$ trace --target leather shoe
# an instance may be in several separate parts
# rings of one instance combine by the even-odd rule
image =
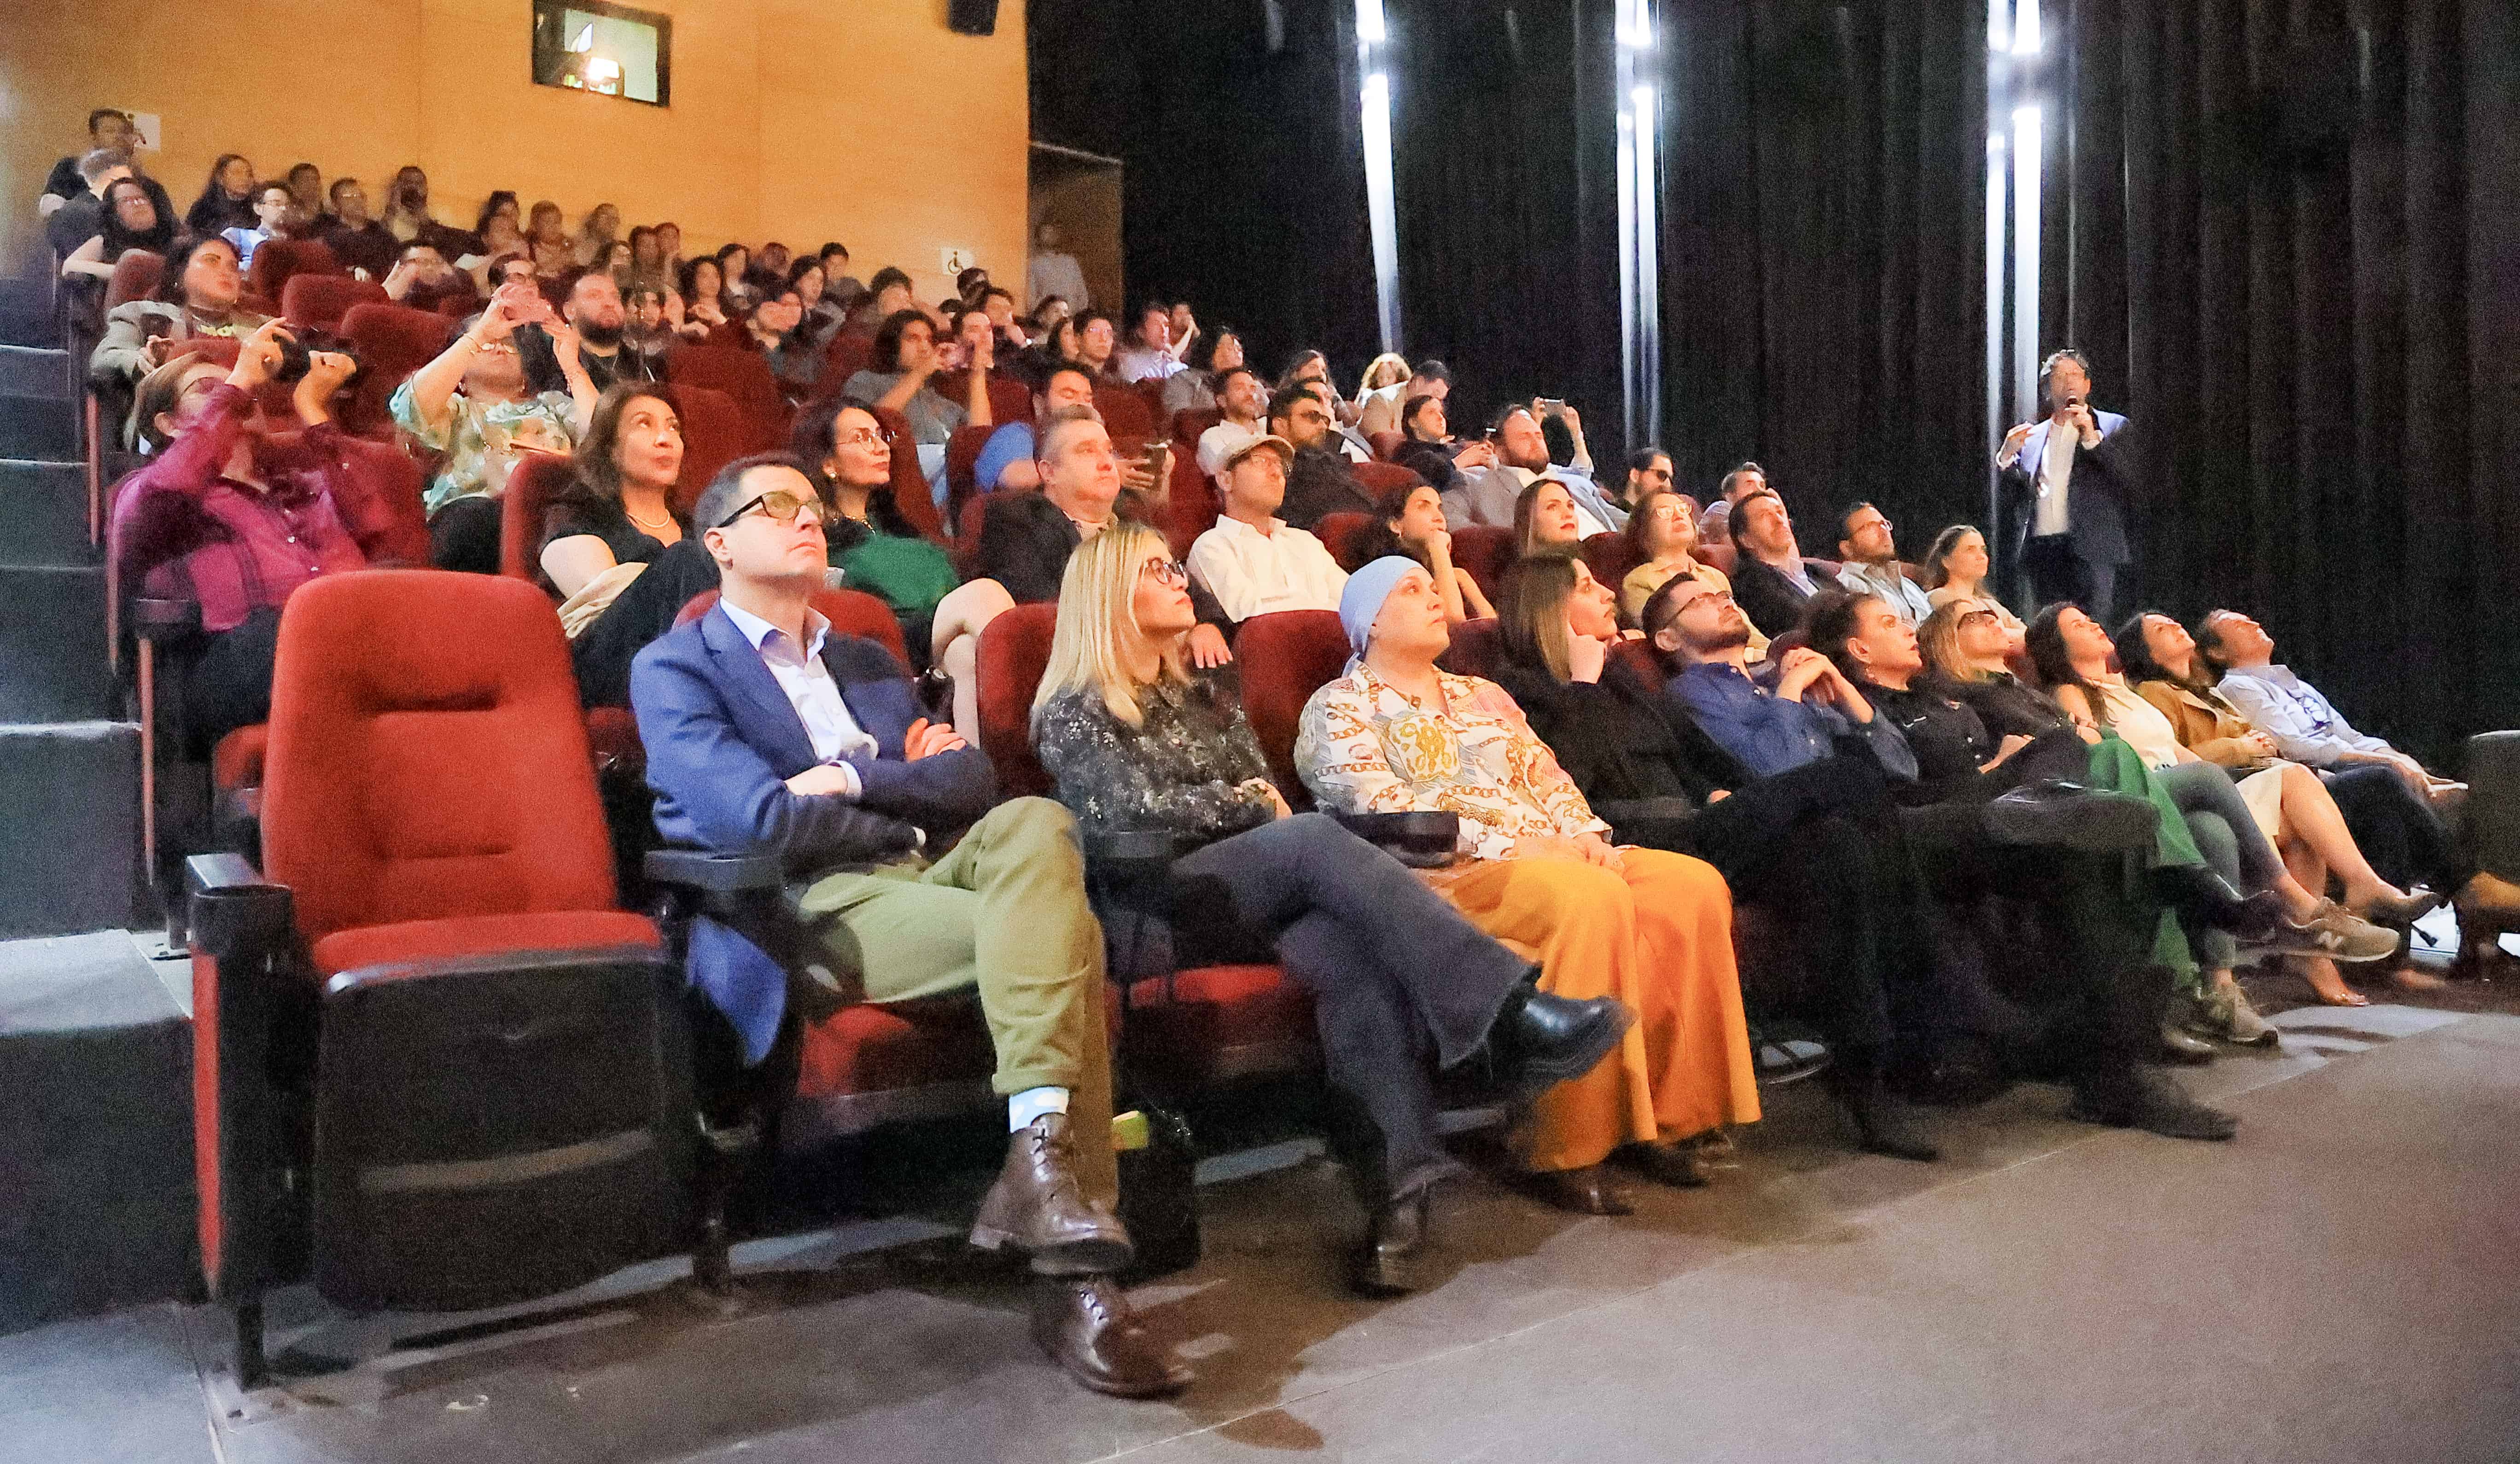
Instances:
[[[2160,1030],[2159,1059],[2163,1062],[2198,1066],[2210,1064],[2218,1053],[2212,1043],[2183,1030],[2180,1024],[2175,1021],[2165,1023]]]
[[[2246,940],[2257,940],[2272,932],[2284,913],[2281,895],[2272,888],[2245,896],[2211,866],[2199,865],[2164,865],[2151,871],[2154,886],[2177,911]]]
[[[1415,1292],[1421,1284],[1417,1265],[1430,1236],[1430,1191],[1422,1188],[1413,1194],[1388,1202],[1372,1214],[1366,1238],[1353,1258],[1349,1279],[1353,1291],[1369,1297],[1393,1297]]]
[[[1886,1094],[1877,1063],[1859,1048],[1829,1072],[1829,1087],[1857,1128],[1861,1150],[1918,1163],[1931,1163],[1940,1160],[1939,1148],[1926,1136],[1911,1115]]]
[[[2105,852],[2147,847],[2157,834],[2159,813],[2147,799],[2085,788],[2078,784],[2053,780],[2026,785],[2001,795],[1984,805],[1985,827],[1998,842]]]
[[[2202,1140],[2227,1140],[2234,1136],[2238,1121],[2233,1116],[2192,1101],[2169,1079],[2138,1070],[2093,1079],[2078,1086],[2067,1113],[2078,1121],[2113,1127],[2141,1129],[2168,1137]]]
[[[2358,912],[2367,920],[2386,925],[2408,925],[2440,909],[2445,902],[2440,894],[2426,887],[2416,886],[2402,896],[2384,896],[2375,899]]]
[[[1038,1278],[1032,1315],[1032,1335],[1044,1352],[1086,1388],[1110,1396],[1137,1398],[1176,1392],[1192,1383],[1192,1375],[1137,1316],[1119,1286],[1104,1275],[1078,1275]]]
[[[1049,1112],[1012,1135],[1000,1176],[983,1201],[970,1235],[971,1245],[990,1252],[1011,1248],[1028,1256],[1035,1273],[1059,1276],[1104,1273],[1126,1268],[1134,1254],[1125,1226],[1103,1207],[1090,1203],[1083,1195],[1075,1175],[1072,1139],[1066,1114]]]
[[[1597,1165],[1574,1170],[1535,1172],[1526,1176],[1526,1186],[1534,1195],[1554,1207],[1577,1215],[1623,1216],[1634,1214],[1632,1194],[1616,1181],[1604,1166]]]
[[[1488,1044],[1501,1082],[1517,1094],[1528,1096],[1587,1074],[1617,1046],[1635,1014],[1615,998],[1567,998],[1537,990],[1538,968],[1508,997],[1490,1030]]]
[[[1690,1188],[1706,1186],[1711,1180],[1699,1159],[1694,1142],[1676,1144],[1641,1143],[1626,1145],[1615,1153],[1619,1160],[1650,1179],[1672,1187]]]

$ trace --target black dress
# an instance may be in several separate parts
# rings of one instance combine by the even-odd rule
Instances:
[[[588,493],[572,493],[551,502],[546,510],[540,549],[562,538],[588,534],[603,540],[619,563],[641,562],[648,565],[570,644],[572,665],[585,706],[628,706],[630,665],[640,649],[671,629],[681,607],[698,593],[718,587],[718,567],[684,520],[677,516],[684,538],[666,546],[639,528],[618,502]]]

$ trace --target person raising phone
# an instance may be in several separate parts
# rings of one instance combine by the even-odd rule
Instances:
[[[2051,354],[2043,365],[2039,397],[2050,408],[2048,419],[2013,426],[1996,453],[2018,569],[2027,578],[2031,605],[2072,600],[2105,623],[2111,614],[2115,575],[2131,558],[2131,511],[2136,465],[2126,438],[2127,417],[2090,407],[2090,366],[2084,355],[2069,347]]]

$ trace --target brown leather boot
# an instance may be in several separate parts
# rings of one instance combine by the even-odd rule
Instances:
[[[1123,1397],[1146,1397],[1178,1391],[1192,1382],[1192,1375],[1135,1314],[1120,1287],[1105,1275],[1037,1277],[1032,1318],[1032,1335],[1043,1350],[1077,1381],[1096,1392]]]
[[[1067,1115],[1050,1112],[1012,1134],[1002,1172],[981,1205],[970,1237],[971,1244],[988,1252],[1010,1247],[1029,1257],[1032,1270],[1048,1277],[1110,1272],[1124,1268],[1133,1257],[1132,1243],[1118,1218],[1083,1197],[1076,1176]]]

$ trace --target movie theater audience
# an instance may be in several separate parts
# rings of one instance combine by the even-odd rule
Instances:
[[[1278,518],[1293,451],[1282,436],[1247,437],[1227,451],[1216,474],[1223,507],[1215,525],[1197,536],[1188,555],[1188,573],[1210,595],[1229,620],[1238,623],[1260,614],[1298,609],[1334,610],[1347,577],[1328,549],[1311,533]]]

